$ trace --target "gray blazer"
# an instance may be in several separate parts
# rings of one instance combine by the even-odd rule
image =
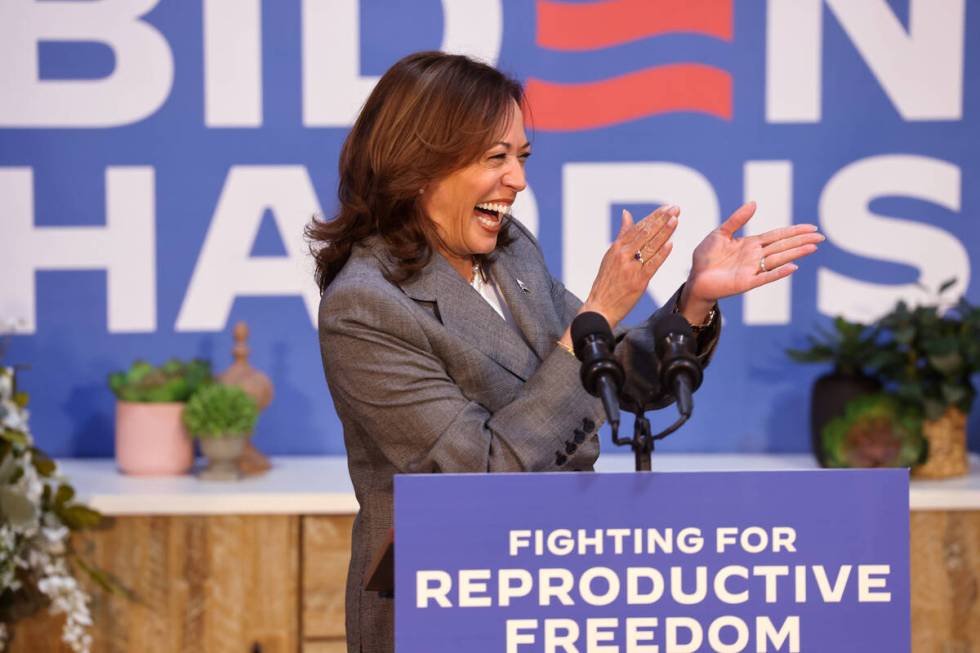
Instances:
[[[438,253],[418,275],[398,286],[386,280],[383,272],[395,268],[383,245],[375,238],[355,247],[348,262],[322,295],[319,313],[319,334],[325,374],[344,433],[349,470],[360,508],[354,524],[346,603],[347,646],[350,653],[387,653],[393,649],[393,601],[362,589],[365,572],[392,525],[393,477],[397,473],[568,471],[591,470],[599,451],[597,430],[601,420],[601,404],[580,387],[578,360],[555,344],[580,307],[580,301],[548,274],[542,254],[532,236],[515,220],[515,243],[497,250],[490,270],[521,332],[510,328],[486,301]],[[636,351],[628,339],[616,350],[629,374],[631,358],[650,354]],[[706,363],[717,339],[716,327],[701,350]],[[660,310],[673,310],[677,295]]]

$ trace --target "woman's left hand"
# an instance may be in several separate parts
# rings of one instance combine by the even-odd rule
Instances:
[[[754,236],[736,237],[735,233],[744,226],[755,213],[756,202],[749,202],[738,209],[718,228],[713,231],[698,245],[693,254],[692,267],[682,295],[679,310],[691,324],[701,324],[711,308],[718,299],[738,294],[789,276],[799,268],[792,262],[816,251],[818,243],[825,239],[813,224],[802,224],[776,229]]]

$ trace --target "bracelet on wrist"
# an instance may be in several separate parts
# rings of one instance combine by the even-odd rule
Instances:
[[[717,314],[717,301],[709,311],[702,323],[697,325],[688,323],[691,328],[694,335],[697,336],[704,330],[712,326]],[[676,304],[675,303],[672,313],[679,314],[684,317],[682,313],[680,313]]]

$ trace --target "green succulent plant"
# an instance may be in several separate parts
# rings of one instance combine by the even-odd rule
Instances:
[[[910,467],[924,461],[926,454],[926,444],[922,434],[922,415],[916,408],[890,394],[880,393],[857,397],[846,405],[845,414],[828,422],[821,432],[821,441],[828,467]]]
[[[139,360],[133,363],[129,370],[114,372],[109,375],[109,385],[117,399],[125,401],[153,403],[170,402],[186,402],[198,389],[213,382],[210,362],[200,359],[184,362],[174,358],[157,367],[145,361]]]
[[[200,390],[187,402],[182,415],[183,424],[193,436],[200,438],[245,437],[251,434],[258,416],[258,408],[255,400],[238,387],[218,384],[214,384]]]

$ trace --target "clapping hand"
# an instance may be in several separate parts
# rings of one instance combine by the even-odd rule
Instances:
[[[672,248],[670,238],[677,226],[679,211],[677,206],[662,206],[635,224],[630,213],[624,209],[621,227],[616,239],[604,255],[601,265],[588,297],[582,307],[582,311],[594,311],[603,315],[612,328],[626,316],[645,291],[653,276],[667,258]]]
[[[700,324],[718,299],[738,294],[789,276],[799,268],[794,261],[817,251],[817,244],[825,239],[813,224],[801,224],[772,230],[759,235],[739,237],[735,235],[754,215],[757,204],[749,202],[738,209],[720,226],[709,234],[694,250],[691,270],[681,298],[680,310],[691,324]]]

